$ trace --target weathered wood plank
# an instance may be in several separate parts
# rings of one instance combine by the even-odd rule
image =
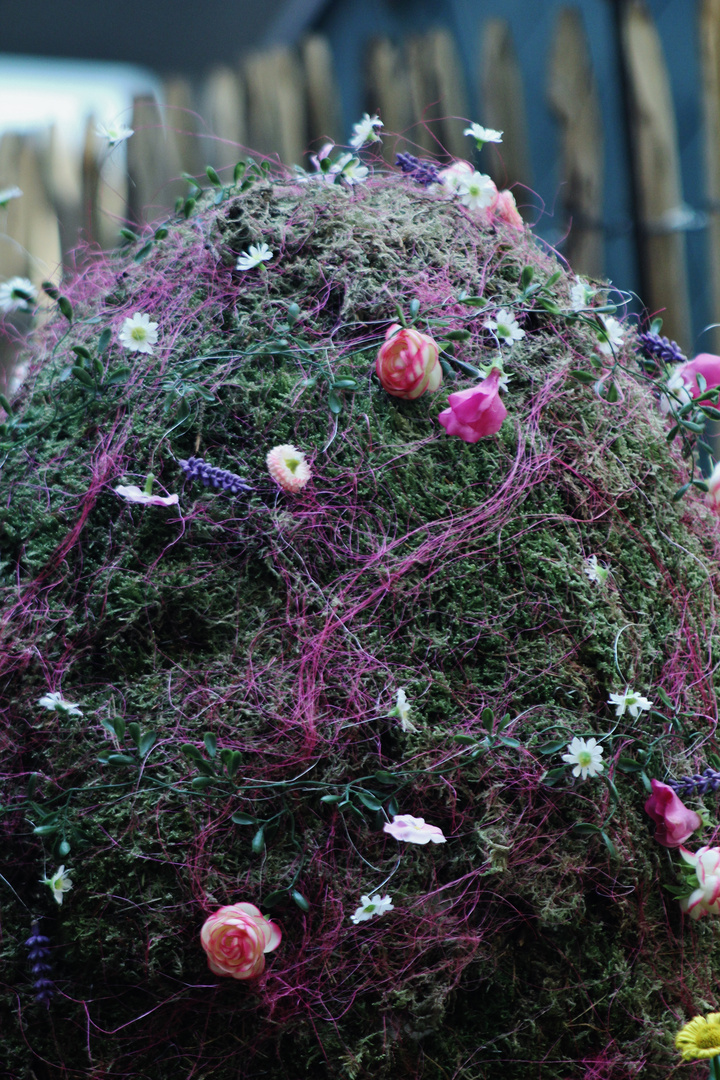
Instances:
[[[177,180],[181,171],[180,161],[174,139],[168,136],[156,99],[148,94],[134,98],[132,124],[134,135],[127,141],[127,151],[129,186],[129,217],[135,221],[153,221],[165,215],[174,204],[176,198],[186,190],[185,184]]]
[[[288,48],[280,47],[266,52],[252,54],[244,60],[243,69],[247,88],[248,134],[251,147],[262,154],[278,158],[286,165],[303,163],[308,141],[305,77],[296,54]]]
[[[246,98],[244,85],[238,74],[229,68],[220,67],[213,70],[206,79],[201,95],[201,111],[207,133],[202,139],[203,160],[217,169],[234,164],[243,156],[242,150],[247,144]]]
[[[699,12],[699,31],[701,55],[701,94],[703,118],[705,163],[706,195],[711,208],[709,216],[709,241],[708,250],[712,305],[712,321],[720,324],[720,0],[702,0]],[[716,326],[703,341],[704,347],[720,353],[720,328]]]
[[[503,131],[503,142],[499,148],[486,146],[483,151],[482,165],[500,188],[517,183],[533,188],[529,154],[523,77],[517,58],[509,24],[504,19],[492,18],[487,20],[481,29],[480,66],[478,84],[481,89],[481,98],[478,109],[478,120],[485,126]]]
[[[652,311],[665,308],[663,332],[688,349],[691,341],[691,327],[684,234],[672,228],[675,222],[681,222],[683,205],[677,132],[669,79],[658,32],[643,0],[630,0],[624,4],[622,15],[622,42],[630,92],[632,138],[642,232],[642,243],[647,293],[642,299]]]
[[[603,209],[603,133],[600,106],[585,32],[578,8],[562,8],[557,18],[548,74],[548,100],[561,125],[562,160],[561,165],[561,200],[571,228],[563,251],[575,272],[595,277],[602,277],[604,238],[601,224]]]
[[[370,115],[378,113],[383,121],[384,131],[397,135],[407,134],[409,140],[414,143],[415,131],[409,131],[413,116],[413,109],[408,68],[404,50],[394,45],[386,38],[376,38],[371,43],[367,52],[366,71],[366,90],[365,99]],[[395,142],[387,139],[383,148],[387,158],[394,161]],[[398,149],[408,149],[403,139],[398,145]]]
[[[329,42],[323,35],[310,35],[303,40],[300,49],[307,92],[308,124],[309,139],[313,141],[321,138],[339,142],[344,141],[343,136],[340,109],[340,95],[335,74],[332,54]]]
[[[189,81],[180,77],[175,77],[165,81],[163,89],[165,102],[163,113],[164,124],[168,139],[174,141],[181,170],[195,175],[204,170],[206,164],[200,152],[199,132],[201,125],[201,119],[195,109],[193,89]]]
[[[417,79],[412,78],[414,67],[410,64],[411,78],[416,120],[424,119],[431,122],[429,148],[435,153],[443,149],[455,157],[467,157],[472,146],[463,134],[469,114],[468,100],[460,58],[453,38],[449,32],[443,29],[430,30],[423,38],[417,40]]]

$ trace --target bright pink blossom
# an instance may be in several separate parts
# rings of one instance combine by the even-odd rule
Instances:
[[[685,861],[694,867],[699,886],[686,897],[680,899],[681,909],[695,921],[706,914],[720,914],[720,848],[706,846],[693,853],[681,847],[680,854]]]
[[[281,940],[281,932],[278,926],[264,917],[258,908],[249,903],[242,902],[220,908],[205,921],[201,931],[201,944],[207,954],[210,970],[217,975],[225,975],[238,979],[248,979],[261,974],[265,966],[265,954],[276,949]]]
[[[494,208],[494,214],[496,218],[503,223],[519,230],[524,229],[524,222],[517,208],[513,193],[509,190],[504,190],[499,192],[497,201]]]
[[[427,824],[423,818],[416,818],[411,815],[394,815],[392,822],[386,822],[382,830],[400,841],[425,845],[429,842],[437,844],[445,843],[446,839],[439,827]]]
[[[392,324],[386,333],[385,340],[378,353],[376,361],[376,371],[381,385],[391,395],[410,400],[417,398],[427,390],[436,391],[442,382],[442,371],[438,358],[439,352],[437,344],[431,337],[411,328],[403,328],[398,324]]]
[[[704,378],[707,390],[720,386],[720,356],[713,354],[701,353],[691,360],[681,365],[675,370],[673,378],[680,378],[693,399],[701,393],[697,380],[698,373]]]
[[[450,407],[439,415],[438,419],[449,435],[457,435],[466,442],[475,443],[481,438],[495,434],[500,428],[508,413],[499,396],[500,369],[494,367],[488,376],[480,383],[469,389],[450,394],[448,400]]]
[[[702,827],[702,820],[696,812],[688,809],[670,786],[652,778],[652,793],[645,804],[645,809],[657,826],[654,838],[665,847],[679,847],[697,830]]]
[[[710,476],[706,481],[708,489],[705,499],[706,503],[716,514],[720,514],[720,461],[714,468]]]

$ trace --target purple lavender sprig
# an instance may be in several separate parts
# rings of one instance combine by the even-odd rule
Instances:
[[[648,356],[655,358],[666,364],[682,363],[686,362],[687,358],[675,341],[670,342],[668,338],[648,331],[638,334],[637,340],[645,351]]]
[[[680,796],[703,795],[720,790],[720,771],[707,767],[702,774],[697,774],[677,780],[669,779],[666,783]]]
[[[49,1008],[50,1001],[55,991],[54,983],[49,976],[51,970],[49,944],[49,938],[39,932],[39,926],[37,921],[32,924],[31,935],[25,943],[29,950],[28,958],[31,965],[31,971],[34,977],[33,988],[35,992],[35,1000]]]
[[[254,489],[241,477],[227,470],[211,466],[205,462],[203,458],[194,456],[178,462],[190,481],[199,479],[206,488],[211,486],[215,489],[220,489],[232,495],[245,493]]]
[[[439,171],[437,165],[433,162],[426,160],[422,160],[411,154],[407,153],[398,153],[396,156],[396,163],[404,173],[408,174],[412,179],[426,187],[430,186],[431,184],[439,182]]]

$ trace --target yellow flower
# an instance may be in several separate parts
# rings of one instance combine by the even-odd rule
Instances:
[[[706,1017],[696,1016],[681,1029],[676,1036],[675,1043],[676,1047],[681,1053],[684,1061],[713,1058],[720,1055],[720,1013],[710,1013]]]

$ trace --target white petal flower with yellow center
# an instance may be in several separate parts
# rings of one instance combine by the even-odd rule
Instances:
[[[67,715],[73,715],[82,716],[83,714],[77,703],[68,702],[63,697],[62,693],[58,692],[50,692],[38,700],[38,705],[48,710]]]
[[[48,885],[51,889],[53,897],[58,904],[62,906],[64,893],[70,891],[73,887],[72,882],[68,875],[71,871],[66,871],[62,864],[52,877],[41,879],[41,883]]]
[[[37,291],[31,280],[21,277],[14,277],[0,285],[0,313],[7,314],[17,311],[28,311],[37,297]]]
[[[611,693],[609,698],[608,703],[616,706],[616,717],[622,717],[627,711],[633,719],[638,717],[640,711],[649,711],[652,707],[653,703],[648,699],[637,693],[628,686],[623,693],[619,694]]]
[[[10,201],[20,197],[24,194],[18,186],[13,186],[11,187],[0,190],[0,208],[5,209]]]
[[[240,271],[245,271],[256,268],[266,261],[273,260],[274,254],[266,243],[262,243],[260,246],[251,245],[248,251],[241,253],[236,262],[236,269]]]
[[[600,335],[600,340],[597,346],[599,352],[606,356],[614,355],[624,342],[624,330],[621,323],[616,319],[610,316],[597,315],[602,322],[605,330]]]
[[[114,122],[108,124],[98,123],[95,130],[96,135],[107,140],[110,148],[128,139],[134,134],[134,130],[119,122]]]
[[[151,355],[153,351],[153,346],[157,343],[158,337],[157,329],[158,323],[152,322],[149,315],[145,313],[136,313],[129,317],[125,318],[118,337],[120,344],[126,349],[132,352],[138,352]]]
[[[588,776],[593,777],[604,771],[604,765],[602,760],[603,748],[595,738],[583,739],[575,736],[568,746],[568,752],[562,755],[563,760],[568,764],[574,766],[572,773],[574,777],[581,776],[584,781]]]
[[[492,209],[498,201],[498,190],[490,177],[475,170],[471,175],[462,175],[457,189],[457,193],[462,203],[471,211],[483,211]]]
[[[371,117],[366,112],[360,121],[353,125],[353,133],[348,144],[357,149],[370,142],[380,141],[380,137],[374,129],[383,127],[382,122],[377,115]]]
[[[355,924],[369,920],[375,916],[382,916],[385,912],[395,909],[390,896],[386,895],[382,897],[378,894],[370,896],[370,895],[361,896],[361,905],[351,917],[351,921]]]
[[[477,123],[473,123],[462,133],[475,139],[479,149],[482,148],[483,144],[488,142],[495,143],[501,143],[503,132],[492,129],[486,128]]]
[[[602,586],[606,583],[610,570],[599,565],[597,555],[592,555],[585,559],[583,571],[588,577],[592,583],[596,583]]]
[[[487,329],[491,330],[498,338],[505,341],[508,345],[512,346],[515,341],[520,340],[525,337],[525,331],[520,327],[514,314],[504,309],[500,309],[495,315],[494,319],[488,318],[483,322],[483,326]]]

